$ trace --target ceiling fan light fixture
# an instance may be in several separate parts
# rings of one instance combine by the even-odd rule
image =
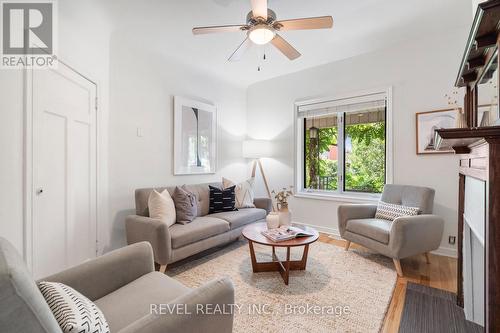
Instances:
[[[263,45],[268,43],[274,38],[276,34],[275,30],[271,27],[265,24],[259,24],[254,26],[249,30],[248,35],[248,36],[252,42],[259,45]]]

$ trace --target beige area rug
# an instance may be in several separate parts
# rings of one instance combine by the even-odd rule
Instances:
[[[289,285],[286,286],[278,272],[253,273],[247,243],[239,241],[217,251],[168,269],[166,273],[190,287],[196,287],[219,276],[229,276],[235,285],[235,302],[241,309],[235,312],[233,332],[378,332],[382,325],[397,280],[397,276],[391,260],[380,255],[352,249],[346,252],[343,248],[319,242],[310,245],[309,254],[306,271],[291,271]],[[258,261],[271,261],[271,248],[257,245],[255,249]],[[302,254],[302,248],[292,248],[292,259],[299,260]],[[277,249],[278,256],[283,259],[284,251]]]

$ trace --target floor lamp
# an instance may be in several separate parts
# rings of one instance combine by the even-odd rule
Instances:
[[[264,184],[269,198],[272,199],[268,184],[263,168],[262,164],[260,159],[266,157],[272,157],[272,147],[270,142],[265,140],[245,140],[243,144],[242,150],[244,158],[254,159],[252,169],[252,177],[255,177],[256,167],[258,165],[263,178]]]

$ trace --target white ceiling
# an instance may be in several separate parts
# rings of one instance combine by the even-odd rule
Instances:
[[[145,1],[129,0],[102,0],[98,3],[102,5],[118,31],[149,42],[153,52],[158,52],[168,58],[187,64],[207,73],[244,86],[263,80],[379,49],[409,39],[418,38],[444,30],[462,28],[471,22],[471,0],[273,0],[269,0],[269,7],[277,13],[278,19],[285,19],[327,15],[334,16],[334,29],[323,30],[293,31],[280,33],[303,54],[298,60],[290,61],[269,45],[262,47],[255,46],[247,53],[242,61],[230,63],[226,60],[245,37],[245,32],[192,36],[191,29],[195,26],[235,24],[243,24],[250,7],[250,0],[149,0]],[[261,60],[264,51],[268,60]],[[262,65],[262,71],[257,71],[258,65]]]

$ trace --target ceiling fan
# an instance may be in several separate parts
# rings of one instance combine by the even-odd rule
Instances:
[[[328,16],[294,19],[277,21],[275,12],[268,8],[267,0],[251,0],[252,11],[247,14],[247,23],[243,25],[229,25],[202,27],[196,27],[192,30],[194,35],[223,32],[231,32],[244,31],[248,34],[245,39],[231,55],[228,60],[233,61],[240,60],[243,55],[251,46],[252,42],[259,45],[263,45],[270,42],[273,45],[287,57],[291,60],[297,59],[301,55],[297,50],[278,34],[279,31],[314,29],[325,29],[333,27],[333,18]]]

